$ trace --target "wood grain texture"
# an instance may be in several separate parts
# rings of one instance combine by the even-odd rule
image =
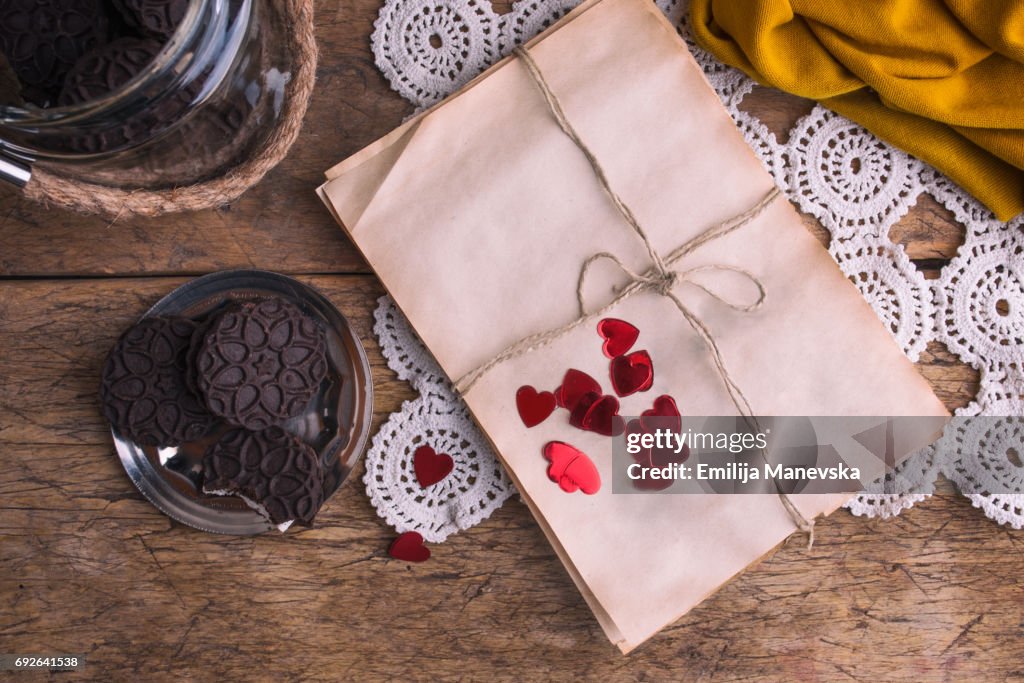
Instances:
[[[468,678],[655,680],[669,679],[932,680],[1023,677],[1020,642],[1024,613],[1019,566],[1021,535],[993,524],[945,485],[936,497],[893,521],[864,521],[841,511],[819,524],[817,545],[808,553],[798,542],[782,547],[629,657],[620,656],[606,639],[524,506],[512,499],[487,522],[434,547],[432,560],[417,567],[388,559],[385,550],[394,533],[375,516],[360,482],[361,468],[327,505],[313,530],[240,539],[204,534],[174,523],[144,501],[121,469],[97,405],[99,366],[117,335],[153,303],[191,275],[231,267],[261,267],[291,273],[318,287],[347,315],[364,341],[374,374],[376,424],[414,395],[385,365],[371,336],[372,312],[381,287],[311,193],[325,168],[396,126],[412,108],[389,90],[371,62],[368,39],[379,0],[324,0],[316,3],[322,57],[318,87],[303,134],[289,158],[243,199],[220,210],[153,220],[106,222],[29,205],[10,190],[0,190],[0,637],[0,652],[78,652],[87,655],[87,669],[65,680],[278,679],[313,680],[403,678],[422,680]],[[945,210],[924,198],[890,233],[926,272],[935,270],[956,253],[960,232]],[[971,401],[978,375],[938,344],[922,355],[921,371],[950,408]],[[786,130],[809,106],[785,95],[759,89],[748,105],[775,130]],[[825,242],[828,235],[808,216],[805,223]]]

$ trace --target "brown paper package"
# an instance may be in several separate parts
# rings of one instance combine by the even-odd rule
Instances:
[[[581,151],[562,132],[521,62],[509,57],[456,94],[330,170],[320,195],[375,271],[450,378],[462,377],[523,336],[556,328],[577,317],[576,286],[583,261],[598,251],[612,252],[637,272],[651,267],[647,252],[602,191]],[[542,447],[551,440],[567,441],[591,456],[606,482],[612,480],[610,439],[573,429],[562,410],[532,430],[525,428],[516,411],[515,392],[522,384],[554,390],[569,367],[584,370],[608,387],[608,365],[593,324],[585,324],[555,342],[499,364],[466,393],[465,401],[611,641],[626,653],[692,608],[795,531],[795,524],[775,495],[613,495],[608,485],[595,495],[566,494],[547,477]],[[615,190],[629,204],[661,254],[758,203],[774,182],[752,153],[671,25],[649,0],[589,0],[529,45],[531,53],[576,130],[603,165]],[[735,312],[693,286],[679,285],[679,295],[713,332],[731,373],[758,415],[947,415],[945,410],[862,297],[781,198],[751,223],[687,256],[681,267],[721,264],[747,269],[763,282],[768,298],[757,312]],[[659,394],[673,394],[685,415],[736,415],[706,347],[668,299],[645,291],[618,304],[610,315],[629,321],[642,330],[637,347],[649,350],[656,370],[653,388],[622,400],[622,415],[637,415]],[[586,293],[595,308],[611,300],[623,274],[613,268],[596,268]],[[831,513],[848,495],[805,495],[792,497],[805,518]],[[715,291],[740,301],[751,299],[750,282],[713,273]]]

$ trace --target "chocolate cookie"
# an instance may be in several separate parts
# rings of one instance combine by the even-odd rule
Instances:
[[[68,75],[58,100],[60,105],[70,105],[88,101],[107,95],[127,83],[146,68],[162,48],[156,41],[131,38],[121,38],[87,54]],[[92,154],[110,152],[140,144],[156,136],[177,123],[189,108],[201,84],[193,82],[178,91],[146,108],[112,121],[103,128],[93,129],[68,139],[66,143],[68,151]]]
[[[256,303],[247,303],[218,317],[206,335],[196,359],[197,384],[210,411],[233,424],[257,430],[281,423],[303,411],[318,389],[327,372],[324,335],[318,325],[292,304],[273,297]]]
[[[277,426],[256,432],[241,428],[229,431],[206,451],[203,461],[203,492],[221,495],[240,495],[272,523],[278,525],[291,521],[309,527],[323,503],[323,470],[318,456],[312,448]]]
[[[85,53],[106,41],[108,37],[109,23],[102,0],[3,0],[0,4],[0,50],[7,58],[20,81],[24,99],[40,106],[47,106],[53,104],[69,71]]]
[[[58,100],[61,105],[75,104],[95,99],[108,94],[125,84],[145,69],[162,49],[162,45],[154,40],[146,40],[126,37],[118,39],[90,52],[79,60],[68,74]]]
[[[207,333],[220,317],[230,311],[237,311],[239,307],[233,303],[229,303],[223,308],[210,314],[204,318],[196,321],[197,325],[192,335],[186,357],[186,383],[189,389],[197,396],[202,397],[202,392],[198,385],[198,355]]]
[[[217,421],[205,408],[197,395],[187,389],[185,378],[185,358],[196,323],[184,318],[155,318],[146,319],[127,330],[117,342],[108,357],[103,369],[100,395],[104,414],[120,434],[142,445],[159,447],[172,446],[198,439],[207,434]]]
[[[0,105],[7,106],[24,106],[24,101],[21,94],[21,84],[4,54],[0,51]]]
[[[129,24],[140,31],[153,37],[164,40],[169,39],[183,20],[189,5],[189,0],[114,0],[115,4]]]

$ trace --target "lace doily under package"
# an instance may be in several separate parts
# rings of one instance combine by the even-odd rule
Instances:
[[[612,495],[612,454],[608,439],[618,415],[858,415],[948,415],[856,288],[806,229],[733,123],[673,26],[647,0],[589,0],[512,58],[504,60],[457,94],[329,171],[321,196],[377,273],[453,386],[427,372],[415,378],[425,408],[457,390],[610,639],[626,652],[676,619],[810,520],[843,504],[850,495]],[[397,460],[416,458],[417,442],[401,439]],[[452,520],[437,519],[436,538],[451,531]],[[389,475],[371,460],[366,480]],[[493,501],[508,490],[499,486],[478,494]],[[472,504],[461,511],[465,524],[481,513]],[[489,474],[465,478],[472,485],[501,479]]]

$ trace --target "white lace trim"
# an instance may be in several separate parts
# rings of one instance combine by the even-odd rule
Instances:
[[[685,24],[686,0],[656,0],[676,27],[745,137],[793,204],[817,218],[831,233],[830,253],[868,300],[906,354],[915,362],[929,341],[939,341],[981,373],[981,388],[975,401],[957,414],[1024,415],[1024,218],[1005,225],[966,192],[927,165],[877,139],[855,123],[818,106],[796,123],[784,144],[754,116],[738,108],[756,84],[739,71],[723,65],[692,42]],[[572,9],[578,0],[518,0],[507,15],[498,16],[486,0],[385,0],[372,39],[376,62],[394,89],[420,109],[438,101]],[[368,457],[367,488],[380,514],[400,530],[413,529],[436,528],[435,540],[486,516],[512,492],[504,474],[492,478],[485,490],[499,492],[483,504],[479,485],[468,488],[470,502],[454,513],[449,505],[420,503],[415,516],[410,510],[408,441],[390,446],[400,433],[407,439],[427,429],[473,429],[429,354],[400,340],[414,338],[394,308],[383,302],[378,310],[378,332],[389,364],[421,391],[421,398],[409,403],[385,424]],[[893,478],[918,492],[911,494],[864,492],[847,505],[854,514],[889,517],[925,499],[939,473],[961,483],[984,475],[996,460],[1007,475],[1017,473],[991,442],[974,433],[944,438],[959,438],[970,455],[936,468],[927,452],[913,456]],[[889,240],[889,229],[903,217],[923,192],[931,195],[965,227],[965,242],[937,280],[928,280],[916,269],[902,246]],[[1024,496],[975,494],[970,499],[992,519],[1019,529],[1024,523]],[[492,457],[482,440],[470,439],[475,447],[465,457],[490,473]],[[378,471],[387,443],[395,463]]]

